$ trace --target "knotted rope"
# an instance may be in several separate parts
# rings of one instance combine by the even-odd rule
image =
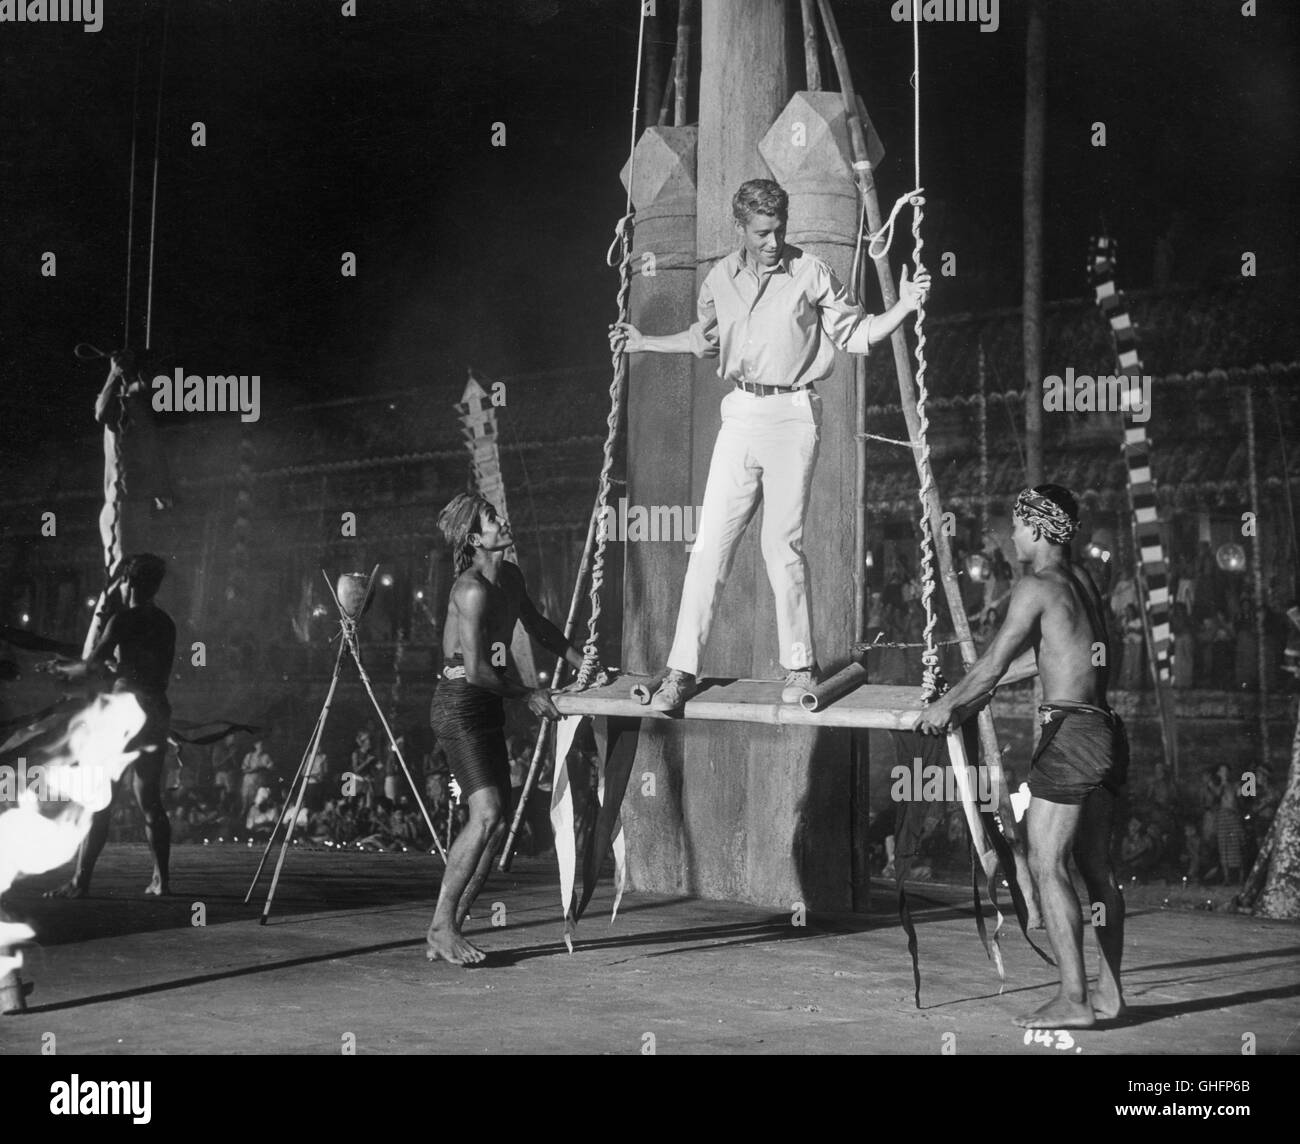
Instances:
[[[578,690],[592,686],[599,670],[598,642],[605,557],[609,525],[607,510],[611,488],[615,446],[622,415],[628,368],[626,355],[621,349],[611,352],[612,378],[609,390],[610,402],[598,487],[596,532],[591,559],[591,577],[588,595],[590,603],[587,640],[583,648],[583,662],[574,681]],[[616,302],[619,322],[630,322],[630,297],[635,211],[632,199],[636,159],[636,138],[647,5],[641,4],[640,21],[631,123],[625,214],[616,225],[614,238],[607,253],[607,265],[619,269],[619,284]]]

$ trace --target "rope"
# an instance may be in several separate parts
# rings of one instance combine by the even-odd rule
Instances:
[[[163,81],[166,56],[169,9],[168,4],[164,8],[162,36],[160,51],[155,122],[155,149],[152,180],[149,249],[146,307],[145,340],[146,352],[151,346],[152,306],[153,292],[157,197],[161,138],[160,130],[163,99]]]
[[[939,665],[939,654],[934,634],[937,620],[933,598],[935,590],[933,523],[928,510],[934,484],[928,436],[926,335],[924,328],[925,309],[924,298],[918,295],[916,311],[916,361],[917,413],[919,424],[921,486],[919,492],[921,507],[921,601],[925,612],[922,691],[922,702],[927,704],[947,690]],[[920,191],[920,73],[919,50],[919,0],[913,0],[913,42],[914,64],[912,83],[914,90],[914,166],[916,190],[911,193],[909,200],[913,208],[912,230],[914,245],[912,259],[918,275],[923,270],[921,228],[924,216],[924,198]],[[893,212],[885,229],[889,228],[891,240]]]
[[[131,288],[132,282],[134,206],[136,183],[136,160],[139,92],[143,53],[144,35],[142,22],[138,40],[132,109],[132,126],[129,168],[128,223],[124,314],[123,347],[129,346],[131,318]]]
[[[914,448],[924,443],[920,441],[906,440],[896,439],[876,434],[868,433],[855,434],[857,439],[875,440],[908,448]]]
[[[627,355],[620,350],[611,354],[613,374],[609,390],[610,402],[597,497],[597,527],[590,568],[588,635],[583,650],[583,662],[574,682],[580,691],[592,685],[599,670],[598,639],[606,544],[608,539],[609,515],[606,511],[613,482],[611,476],[627,378]],[[630,133],[627,188],[624,216],[616,224],[614,237],[606,256],[607,265],[619,269],[619,286],[617,294],[618,322],[630,322],[630,296],[635,209],[632,202],[636,157],[636,141],[645,29],[646,6],[643,2],[640,6],[640,20]]]
[[[898,198],[894,204],[887,219],[878,230],[869,235],[869,253],[873,260],[879,260],[885,257],[892,243],[896,216],[904,205],[910,203],[915,205],[915,201],[923,192],[924,188],[920,186],[918,178],[918,185]]]
[[[852,654],[857,655],[874,650],[924,648],[926,644],[918,642],[885,641],[881,637],[884,633],[878,633],[876,639],[870,642],[862,641],[852,644]],[[964,642],[957,639],[939,641],[938,646],[956,646]]]

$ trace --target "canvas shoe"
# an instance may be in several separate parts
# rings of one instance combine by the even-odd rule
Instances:
[[[650,705],[653,710],[669,713],[680,713],[685,704],[695,693],[697,688],[696,677],[691,674],[671,668],[663,682],[652,698]]]
[[[803,695],[809,691],[820,682],[820,675],[816,665],[805,668],[788,670],[784,687],[781,694],[781,703],[786,704],[797,704]]]

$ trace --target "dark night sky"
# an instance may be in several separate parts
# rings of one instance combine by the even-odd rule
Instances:
[[[462,382],[468,363],[493,376],[601,362],[616,282],[603,257],[624,200],[618,176],[627,144],[637,13],[635,0],[359,0],[357,18],[343,18],[333,0],[173,0],[166,56],[154,306],[155,351],[191,372],[260,373],[267,407],[356,392]],[[1259,17],[1241,17],[1239,0],[1081,0],[1048,4],[1047,297],[1084,294],[1084,255],[1101,210],[1121,243],[1121,285],[1149,285],[1155,241],[1174,225],[1175,272],[1180,281],[1216,280],[1237,272],[1241,250],[1257,250],[1264,270],[1296,263],[1297,5],[1261,0]],[[51,25],[0,25],[0,271],[0,411],[18,448],[54,446],[87,429],[85,403],[104,373],[71,358],[76,341],[115,346],[122,338],[132,105],[142,9],[147,36],[140,84],[136,312],[140,326],[160,5],[108,1],[101,33]],[[923,164],[929,249],[957,251],[960,277],[935,294],[933,314],[1019,303],[1024,20],[1021,4],[1003,0],[996,34],[968,25],[923,25]],[[910,26],[890,21],[888,0],[835,3],[857,83],[890,153],[879,178],[885,204],[906,188],[911,173]],[[1087,144],[1092,121],[1106,121],[1110,144],[1103,152]],[[339,255],[356,251],[360,277],[340,277]],[[39,276],[41,252],[58,253],[58,278]],[[206,123],[208,147],[190,147],[190,123]],[[491,123],[507,123],[508,147],[490,147]],[[669,39],[675,3],[659,0]]]

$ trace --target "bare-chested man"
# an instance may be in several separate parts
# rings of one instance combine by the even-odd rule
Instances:
[[[1031,566],[1012,591],[1007,618],[989,646],[965,677],[918,718],[913,730],[930,734],[945,733],[957,709],[988,694],[1021,648],[1033,645],[1046,701],[1037,710],[1044,731],[1029,774],[1031,800],[1027,813],[1030,865],[1060,976],[1060,992],[1036,1011],[1017,1018],[1016,1024],[1029,1028],[1081,1028],[1120,1014],[1124,1007],[1120,983],[1124,906],[1109,856],[1115,801],[1128,773],[1128,744],[1121,720],[1106,704],[1109,653],[1104,605],[1087,571],[1071,563],[1068,546],[1078,527],[1078,502],[1064,487],[1048,484],[1024,490],[1017,499],[1012,536],[1018,558]],[[1066,867],[1071,851],[1089,894],[1100,957],[1097,985],[1090,994],[1084,968],[1081,908]]]
[[[172,712],[166,694],[175,652],[176,629],[172,618],[153,601],[167,570],[165,561],[154,554],[129,555],[110,590],[120,593],[121,609],[111,614],[95,647],[85,660],[56,663],[49,670],[71,682],[95,677],[112,680],[112,691],[133,694],[145,713],[145,724],[126,748],[139,752],[132,764],[134,792],[144,815],[146,838],[154,856],[154,873],[145,893],[162,896],[169,892],[170,825],[160,791]],[[90,828],[78,851],[71,881],[46,896],[87,897],[95,864],[108,836],[112,804],[93,814]]]
[[[504,730],[504,698],[523,698],[538,717],[560,717],[546,688],[528,689],[508,667],[508,654],[517,620],[544,648],[578,668],[583,658],[533,605],[519,568],[504,557],[515,542],[507,522],[498,518],[495,507],[480,495],[462,494],[445,507],[437,522],[454,553],[456,577],[451,593],[443,638],[444,662],[431,708],[431,723],[468,805],[469,818],[451,848],[427,942],[427,957],[464,965],[480,962],[486,955],[462,936],[463,924],[507,832],[504,817],[510,805],[509,759]]]

